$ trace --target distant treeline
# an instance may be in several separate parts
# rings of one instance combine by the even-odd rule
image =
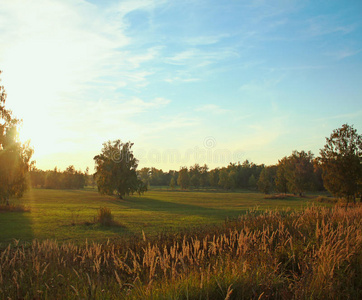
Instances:
[[[179,171],[173,170],[165,172],[161,169],[145,167],[137,171],[138,176],[147,186],[168,186],[173,189],[178,186],[182,189],[188,189],[211,188],[228,190],[243,189],[258,190],[267,194],[273,192],[303,194],[307,191],[320,191],[324,190],[321,168],[311,152],[299,151],[294,151],[290,156],[282,158],[277,165],[267,166],[263,164],[259,165],[253,163],[246,160],[242,163],[231,163],[226,167],[211,169],[210,171],[206,164],[202,166],[196,164],[190,167],[181,167]],[[30,171],[30,183],[32,187],[36,187],[52,189],[82,189],[85,185],[96,186],[93,176],[88,174],[88,169],[84,172],[75,170],[74,166],[69,166],[66,170],[62,172],[57,169],[44,171],[37,169]]]
[[[295,193],[302,194],[307,191],[318,190],[324,190],[321,170],[316,159],[315,160],[312,153],[303,151],[294,151],[291,155],[280,160],[278,164],[273,166],[257,165],[247,160],[242,163],[230,163],[227,167],[217,168],[210,170],[207,165],[201,166],[197,164],[189,168],[183,167],[178,171],[163,172],[162,170],[154,168],[143,168],[138,171],[139,178],[145,183],[151,186],[169,186],[173,188],[177,185],[183,189],[194,188],[219,188],[227,190],[238,189],[249,189],[254,190],[258,189],[262,192],[266,193],[277,192],[286,193],[290,192]]]
[[[37,169],[34,169],[29,172],[29,177],[31,186],[34,187],[52,189],[83,189],[85,185],[93,183],[92,176],[88,175],[88,170],[85,172],[75,170],[74,166],[70,165],[66,170],[62,172],[55,167],[54,170],[49,170],[45,171]]]

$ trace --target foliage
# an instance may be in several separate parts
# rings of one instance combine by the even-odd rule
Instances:
[[[137,191],[140,194],[146,191],[147,187],[137,176],[136,170],[138,165],[138,160],[135,158],[131,149],[134,144],[130,142],[122,143],[120,139],[113,142],[109,141],[103,144],[102,153],[94,157],[96,165],[96,171],[95,176],[99,192],[102,194],[113,195],[115,191],[121,200],[126,195],[132,194]]]
[[[17,127],[20,125],[21,121],[13,117],[11,111],[5,108],[5,104],[7,95],[3,86],[0,86],[0,179],[0,203],[8,203],[10,197],[21,197],[27,188],[26,174],[30,167],[31,163],[30,161],[33,151],[30,147],[28,142],[23,144],[19,141]]]
[[[98,210],[97,214],[97,217],[96,221],[100,223],[101,225],[106,226],[110,226],[114,223],[114,219],[112,214],[111,209],[110,209],[106,207],[102,207]]]
[[[313,155],[310,151],[308,152],[303,151],[299,152],[294,150],[292,154],[287,158],[286,169],[286,177],[288,184],[288,190],[294,193],[298,193],[300,195],[304,195],[305,191],[312,190],[314,181],[313,156]]]
[[[87,174],[80,171],[76,171],[73,165],[71,165],[63,172],[59,171],[56,166],[53,170],[44,171],[34,168],[29,173],[31,186],[34,187],[52,189],[83,189],[85,185],[87,180],[89,179]]]
[[[275,178],[276,189],[278,192],[285,193],[285,195],[288,191],[288,182],[286,176],[287,157],[285,157],[280,160],[279,161],[277,166],[276,179]]]
[[[177,182],[177,183],[181,188],[182,189],[187,189],[190,185],[190,178],[187,167],[184,167],[179,170],[179,172]]]
[[[175,180],[172,176],[170,183],[170,185],[169,185],[171,189],[174,189],[175,187]]]
[[[226,168],[222,168],[219,173],[219,186],[224,189],[231,189],[235,187],[235,185],[234,174],[230,172],[230,174]]]
[[[259,191],[264,192],[262,193],[268,194],[274,190],[275,186],[275,180],[277,169],[277,167],[275,166],[269,166],[271,167],[266,167],[262,170],[257,184],[258,186]]]
[[[323,172],[323,181],[326,188],[334,195],[338,197],[345,197],[347,202],[351,199],[355,199],[355,196],[361,187],[359,185],[362,180],[362,135],[357,134],[357,130],[345,123],[341,128],[334,130],[330,136],[330,138],[326,138],[326,143],[323,149],[320,150],[320,157],[319,162]]]
[[[237,219],[226,222],[221,226],[200,227],[191,232],[160,236],[155,239],[149,239],[144,235],[117,243],[108,242],[103,244],[97,243],[78,245],[71,243],[60,244],[50,240],[40,241],[34,240],[29,246],[19,245],[17,241],[0,251],[0,298],[24,299],[61,298],[65,296],[69,299],[259,299],[360,299],[362,295],[361,267],[362,263],[362,231],[361,224],[362,205],[346,210],[337,207],[332,209],[312,207],[299,211],[286,210],[260,212],[252,209]]]

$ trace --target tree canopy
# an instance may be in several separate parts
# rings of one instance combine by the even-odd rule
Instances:
[[[347,124],[343,124],[341,128],[335,129],[332,133],[329,138],[326,138],[326,143],[323,149],[320,150],[320,157],[319,161],[322,169],[322,174],[324,185],[333,195],[346,198],[347,202],[353,198],[353,200],[360,187],[358,184],[361,182],[362,174],[362,135],[357,134],[357,130]]]
[[[131,149],[134,144],[130,142],[122,143],[120,139],[113,142],[109,141],[103,144],[102,153],[94,157],[95,163],[96,173],[94,174],[96,182],[97,182],[98,190],[101,194],[113,195],[115,192],[121,200],[126,195],[132,194],[135,192],[142,193],[147,190],[147,185],[142,182],[137,176],[136,170],[138,165],[138,160],[135,158]]]

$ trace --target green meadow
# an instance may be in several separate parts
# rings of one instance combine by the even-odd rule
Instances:
[[[312,197],[303,198],[291,197],[283,199],[265,199],[265,194],[247,191],[230,192],[206,191],[187,191],[160,189],[153,189],[140,196],[130,196],[123,200],[114,197],[101,195],[94,189],[68,190],[30,189],[22,199],[14,199],[12,203],[25,205],[30,211],[25,212],[0,212],[0,242],[3,246],[16,239],[22,242],[27,242],[33,239],[54,239],[61,242],[68,241],[82,244],[85,240],[101,242],[108,239],[112,240],[133,235],[141,235],[142,231],[147,235],[154,235],[167,232],[175,232],[181,229],[193,228],[202,225],[220,224],[227,219],[236,218],[250,208],[265,209],[270,209],[288,207],[297,209],[308,205]],[[110,208],[114,217],[115,225],[107,227],[94,222],[97,212],[100,207]]]

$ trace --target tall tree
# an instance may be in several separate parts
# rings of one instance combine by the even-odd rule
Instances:
[[[358,183],[362,181],[362,135],[357,134],[357,130],[347,124],[343,124],[341,128],[333,130],[330,138],[326,138],[326,143],[323,149],[320,150],[320,164],[323,172],[322,175],[324,184],[327,190],[336,196],[345,198],[348,202],[353,199],[355,202],[355,196],[359,189]]]
[[[187,189],[190,185],[190,178],[189,173],[187,167],[184,167],[179,170],[179,172],[177,182],[177,183],[181,188],[182,189]]]
[[[94,157],[96,168],[95,178],[98,186],[98,191],[102,194],[113,195],[115,192],[121,200],[126,195],[132,194],[135,192],[142,193],[147,190],[147,187],[137,176],[136,170],[138,165],[138,160],[135,158],[131,149],[134,144],[130,142],[122,143],[120,139],[113,142],[109,141],[103,144],[102,153]]]
[[[5,108],[5,104],[7,95],[3,86],[0,86],[0,202],[9,204],[9,198],[14,196],[17,197],[21,197],[27,188],[26,174],[29,170],[31,165],[30,161],[33,151],[29,146],[29,142],[23,144],[19,141],[17,127],[20,125],[21,121],[13,117],[11,111]]]
[[[299,194],[301,197],[305,192],[305,191],[313,189],[313,185],[315,181],[314,176],[313,159],[313,155],[310,151],[308,152],[303,151],[299,152],[294,150],[292,154],[288,157],[286,165],[286,178],[288,182],[288,188],[291,192]]]
[[[274,189],[275,185],[275,180],[277,167],[275,166],[267,166],[269,167],[264,167],[260,174],[259,179],[257,184],[260,191],[266,194],[268,194]]]
[[[286,176],[286,169],[288,161],[288,159],[289,158],[285,157],[278,161],[275,181],[276,189],[278,192],[286,194],[288,191],[288,182]]]

